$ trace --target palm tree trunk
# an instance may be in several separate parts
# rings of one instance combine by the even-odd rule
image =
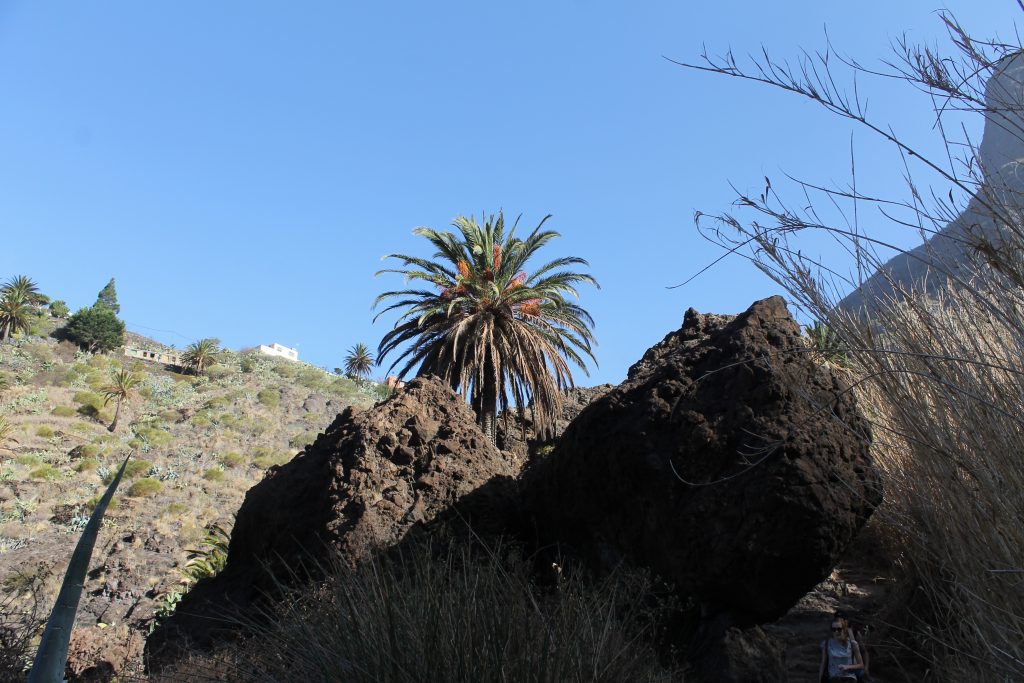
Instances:
[[[115,411],[115,415],[113,420],[111,424],[108,428],[108,432],[114,432],[116,429],[120,414],[122,401],[118,399]]]
[[[493,376],[493,365],[489,360],[484,367],[483,387],[481,392],[478,419],[481,429],[492,444],[496,444],[496,437],[497,383]]]

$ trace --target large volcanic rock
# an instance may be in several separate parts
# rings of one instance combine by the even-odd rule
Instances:
[[[272,591],[275,580],[287,582],[298,567],[313,568],[335,553],[352,564],[380,549],[392,547],[414,528],[432,521],[442,512],[459,511],[467,521],[486,526],[489,510],[504,506],[486,498],[491,490],[508,491],[501,486],[483,486],[497,478],[508,482],[515,473],[507,457],[497,450],[477,427],[471,408],[445,384],[431,377],[413,380],[387,401],[361,413],[347,408],[317,440],[289,463],[271,469],[265,478],[247,493],[232,532],[227,565],[216,578],[199,583],[184,597],[174,616],[153,633],[146,645],[151,665],[160,666],[176,657],[186,642],[205,647],[226,634],[217,632],[218,617],[233,611],[245,612],[265,592]],[[475,491],[473,500],[462,509],[461,501]]]
[[[881,501],[880,481],[868,454],[868,428],[841,379],[806,352],[799,329],[779,296],[756,302],[740,316],[702,315],[690,308],[681,329],[668,335],[629,370],[627,381],[590,404],[567,428],[553,454],[534,469],[527,486],[538,525],[550,541],[600,567],[612,568],[622,561],[653,569],[687,595],[695,597],[719,624],[743,626],[775,620],[831,571],[836,559]]]

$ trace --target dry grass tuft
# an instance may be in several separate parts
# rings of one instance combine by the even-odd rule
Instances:
[[[375,560],[353,572],[337,567],[328,582],[312,590],[292,591],[279,604],[279,611],[265,614],[252,640],[186,664],[155,679],[161,681],[261,681],[304,680],[388,683],[421,683],[463,681],[559,682],[564,681],[681,681],[678,672],[661,666],[650,644],[654,620],[640,605],[648,586],[644,580],[620,576],[593,586],[576,579],[566,579],[555,587],[539,588],[531,579],[527,566],[515,555],[475,558],[461,549],[436,555],[420,549],[400,562]]]

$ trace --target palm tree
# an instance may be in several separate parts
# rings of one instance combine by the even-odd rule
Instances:
[[[197,375],[201,375],[207,367],[216,363],[220,358],[222,351],[219,346],[219,340],[214,338],[204,338],[188,346],[182,356],[182,361],[185,367]]]
[[[30,329],[32,311],[27,300],[15,291],[6,291],[0,298],[0,341],[7,339],[19,331],[26,332]]]
[[[368,377],[372,368],[374,363],[374,359],[367,346],[362,343],[358,343],[348,351],[345,360],[345,371],[348,376],[353,379],[364,378]]]
[[[0,287],[0,341],[8,338],[19,331],[28,332],[31,323],[32,306],[44,298],[39,292],[37,284],[30,278],[24,275],[20,275],[11,278]]]
[[[141,382],[141,378],[137,373],[126,371],[123,367],[119,372],[113,373],[111,377],[111,383],[101,389],[105,399],[104,405],[108,404],[112,399],[117,401],[114,418],[108,429],[111,433],[116,430],[123,402],[129,401],[133,395],[134,389]]]
[[[6,295],[11,294],[27,303],[31,303],[39,297],[38,285],[30,277],[23,275],[12,277],[12,278],[0,287],[0,294]]]
[[[565,268],[588,263],[580,257],[563,257],[544,264],[529,274],[523,269],[535,253],[559,234],[542,228],[549,215],[524,240],[514,237],[518,219],[506,235],[503,214],[496,217],[490,216],[481,227],[473,218],[459,217],[452,224],[461,234],[421,227],[413,231],[437,248],[433,260],[399,254],[388,255],[403,262],[404,267],[379,271],[403,274],[407,282],[417,280],[426,283],[426,288],[391,291],[378,296],[373,306],[394,299],[377,317],[392,309],[405,309],[392,330],[383,337],[378,350],[378,361],[407,344],[391,365],[389,372],[401,363],[400,379],[416,367],[416,375],[436,374],[469,400],[484,433],[494,441],[496,414],[514,404],[520,414],[530,404],[538,437],[549,434],[561,405],[561,391],[573,385],[570,362],[586,372],[585,357],[593,359],[593,320],[586,310],[566,299],[568,294],[578,298],[577,283],[598,284],[592,276]]]

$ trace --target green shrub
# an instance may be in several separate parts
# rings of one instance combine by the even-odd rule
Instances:
[[[222,413],[216,416],[215,421],[221,426],[232,429],[237,429],[243,424],[243,420],[235,414],[229,413]]]
[[[164,509],[164,515],[176,516],[181,515],[190,510],[188,505],[181,503],[170,503]]]
[[[91,511],[95,509],[102,496],[102,495],[91,497],[85,504],[86,508]],[[115,495],[110,501],[108,505],[108,509],[115,509],[119,507],[120,503],[117,497]]]
[[[289,446],[294,449],[302,449],[314,442],[319,434],[319,432],[315,430],[306,430],[292,437],[289,442]]]
[[[279,361],[274,364],[271,371],[283,378],[292,378],[296,377],[299,371],[297,366],[290,361]]]
[[[221,481],[225,478],[225,474],[223,469],[216,467],[206,470],[203,476],[204,479],[212,482]]]
[[[86,472],[95,470],[98,465],[97,459],[93,457],[89,457],[78,460],[74,466],[74,470],[77,472]]]
[[[142,475],[149,472],[153,466],[152,462],[147,460],[131,459],[125,468],[123,479],[131,479]],[[109,484],[113,479],[117,471],[111,471],[103,480],[103,484]]]
[[[324,390],[328,387],[331,380],[328,374],[317,368],[307,367],[298,373],[298,382],[303,386],[310,389],[320,390]]]
[[[82,445],[79,450],[79,457],[86,458],[91,458],[96,456],[99,452],[99,446],[91,443]]]
[[[218,364],[207,369],[205,373],[208,378],[212,380],[220,380],[236,373],[236,369],[230,365]]]
[[[272,429],[273,425],[270,421],[262,418],[253,418],[247,422],[248,431],[249,431],[255,435],[259,435],[264,434]]]
[[[254,464],[261,469],[266,469],[272,466],[277,465],[284,464],[290,461],[292,457],[291,453],[281,452],[276,452],[271,449],[261,447],[254,450]]]
[[[76,403],[84,407],[89,406],[96,408],[97,411],[104,406],[104,400],[100,395],[90,391],[79,391],[74,395],[73,400]]]
[[[280,404],[280,390],[267,388],[258,392],[257,397],[258,401],[263,405],[269,408],[277,408]]]
[[[173,438],[170,432],[159,428],[147,425],[136,425],[134,429],[136,436],[155,448],[165,447],[171,443]]]
[[[98,408],[92,405],[83,405],[78,408],[78,413],[83,416],[92,419],[97,420],[100,418],[101,412]]]
[[[40,425],[36,431],[36,436],[43,438],[50,438],[54,436],[54,432],[52,428],[46,425]]]
[[[181,414],[176,410],[170,409],[159,412],[157,416],[159,419],[169,423],[175,423],[181,418]]]
[[[194,427],[201,428],[209,427],[212,423],[212,421],[210,413],[206,411],[200,411],[195,413],[190,420],[190,424]]]
[[[149,471],[153,466],[151,462],[147,460],[134,459],[128,462],[125,468],[124,477],[129,479],[136,477]]]
[[[340,377],[331,381],[327,387],[327,391],[334,395],[341,397],[349,397],[359,393],[359,387],[350,378]]]
[[[148,478],[136,480],[127,491],[127,495],[131,497],[147,497],[152,496],[159,492],[162,488],[162,483],[156,479]]]
[[[19,455],[15,458],[17,463],[25,466],[34,467],[42,464],[43,461],[40,455],[33,453],[29,453],[27,454]]]
[[[204,408],[215,410],[223,408],[230,404],[230,400],[225,396],[216,396],[207,400]]]
[[[54,356],[52,348],[48,345],[44,343],[33,343],[24,345],[23,349],[26,354],[37,362],[45,365],[54,361]]]
[[[51,412],[52,415],[62,417],[73,417],[76,413],[75,409],[71,407],[67,406],[55,406]]]
[[[71,313],[65,301],[61,300],[55,300],[50,303],[49,307],[50,315],[56,318],[66,318]]]
[[[48,481],[53,481],[61,477],[60,471],[51,465],[47,464],[43,464],[30,472],[30,477],[34,479],[42,479]]]
[[[234,452],[223,453],[219,458],[219,462],[226,467],[232,468],[241,466],[246,462],[244,457],[240,453]]]

